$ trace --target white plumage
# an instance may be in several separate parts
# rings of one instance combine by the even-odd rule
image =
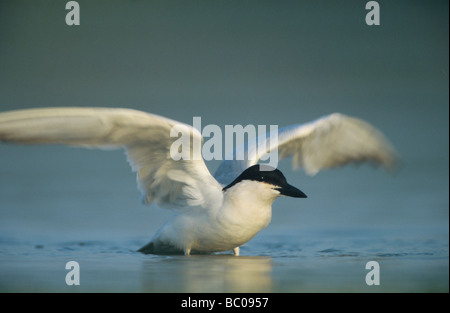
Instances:
[[[336,113],[329,115],[308,123],[291,125],[279,129],[277,146],[279,160],[292,156],[292,165],[294,169],[304,169],[307,174],[314,175],[323,169],[332,168],[345,165],[352,162],[356,163],[369,162],[376,165],[382,165],[387,171],[392,171],[398,163],[398,155],[393,147],[381,132],[363,120]],[[223,160],[214,175],[222,184],[229,184],[237,175],[250,166],[257,163],[262,156],[257,153],[266,150],[253,145],[248,147],[239,147],[238,149],[247,149],[248,157],[244,160]],[[270,145],[269,135],[263,135],[265,140],[256,140],[252,142],[265,147]]]
[[[233,249],[238,255],[238,247],[249,240],[270,222],[272,201],[282,192],[271,184],[258,182],[249,177],[223,192],[223,187],[229,184],[246,169],[257,163],[263,155],[258,155],[259,151],[269,152],[251,144],[236,149],[246,149],[248,158],[244,160],[224,160],[212,177],[202,158],[174,161],[170,155],[170,147],[177,138],[170,137],[170,131],[174,126],[190,134],[193,140],[202,140],[200,133],[191,126],[156,115],[130,109],[90,108],[43,108],[0,113],[0,141],[28,144],[56,144],[105,149],[124,148],[133,170],[137,172],[137,181],[145,203],[156,202],[160,207],[173,210],[178,213],[159,230],[151,242],[141,250],[148,253],[196,252],[213,252]],[[369,162],[380,165],[389,170],[394,168],[398,160],[397,153],[385,137],[372,126],[362,120],[335,113],[304,125],[293,125],[280,129],[278,133],[278,145],[279,159],[292,157],[294,168],[303,168],[308,174],[313,175],[323,169],[344,165],[351,162]],[[256,144],[263,144],[265,148],[266,142],[256,140]]]

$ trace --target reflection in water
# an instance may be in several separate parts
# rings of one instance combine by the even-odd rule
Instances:
[[[229,255],[209,255],[207,256],[198,256],[156,257],[148,260],[143,263],[143,291],[148,292],[272,292],[272,287],[271,273],[272,271],[272,261],[270,257],[237,257]]]

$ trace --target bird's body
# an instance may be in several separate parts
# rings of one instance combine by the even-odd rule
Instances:
[[[270,223],[272,214],[272,203],[280,195],[303,198],[306,194],[288,184],[284,176],[279,170],[257,165],[259,159],[273,149],[278,149],[279,159],[293,156],[293,167],[302,167],[310,176],[325,168],[331,168],[353,162],[370,162],[391,169],[397,162],[396,152],[380,132],[366,122],[340,114],[333,114],[303,125],[288,126],[279,131],[277,146],[270,142],[267,149],[246,145],[236,149],[246,149],[246,160],[226,160],[222,162],[215,174],[211,175],[202,159],[174,160],[169,153],[172,145],[176,139],[169,134],[173,128],[188,133],[193,140],[202,140],[200,133],[192,127],[163,117],[129,109],[87,108],[50,108],[15,111],[0,113],[0,141],[29,144],[62,144],[103,149],[124,148],[133,170],[137,172],[138,185],[143,195],[143,202],[148,204],[155,202],[161,207],[173,210],[177,213],[157,231],[151,242],[139,250],[144,253],[164,254],[185,253],[208,253],[231,250],[238,256],[240,246],[247,242]],[[266,146],[267,142],[258,140],[257,144]]]
[[[235,249],[253,238],[256,234],[270,223],[272,214],[272,203],[278,195],[262,184],[249,181],[245,181],[237,188],[230,188],[225,194],[218,206],[211,208],[204,213],[182,214],[175,215],[158,231],[149,246],[141,248],[140,252],[159,254],[180,253],[188,251],[194,253],[206,253],[226,251]]]

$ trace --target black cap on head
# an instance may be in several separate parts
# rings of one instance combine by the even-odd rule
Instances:
[[[306,198],[307,196],[301,191],[295,187],[288,184],[286,179],[280,170],[266,165],[261,165],[257,164],[250,167],[245,170],[230,184],[223,188],[223,192],[240,182],[244,180],[249,180],[262,182],[274,185],[275,189],[279,191],[281,195],[300,198]]]

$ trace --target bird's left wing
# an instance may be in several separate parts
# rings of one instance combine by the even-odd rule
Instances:
[[[229,157],[220,164],[214,175],[219,182],[226,186],[232,181],[246,168],[259,162],[261,158],[276,150],[278,159],[292,157],[293,169],[302,168],[308,175],[314,175],[321,170],[345,165],[351,163],[361,163],[366,162],[382,166],[388,170],[395,169],[399,162],[398,154],[392,145],[380,131],[368,123],[360,119],[337,113],[334,113],[305,124],[291,125],[280,129],[276,137],[272,138],[270,134],[265,134],[255,140],[237,148],[233,153],[242,156],[240,160]]]
[[[45,108],[13,111],[0,113],[0,141],[28,144],[61,144],[104,149],[124,148],[133,170],[137,172],[138,185],[143,195],[143,202],[148,203],[156,202],[159,206],[177,211],[189,209],[208,209],[215,205],[222,196],[221,187],[208,170],[202,158],[183,159],[176,161],[171,156],[170,150],[173,144],[178,138],[178,133],[183,132],[190,135],[191,140],[202,140],[200,133],[191,126],[156,115],[130,109],[96,108]],[[171,129],[175,129],[175,137],[171,137]]]

